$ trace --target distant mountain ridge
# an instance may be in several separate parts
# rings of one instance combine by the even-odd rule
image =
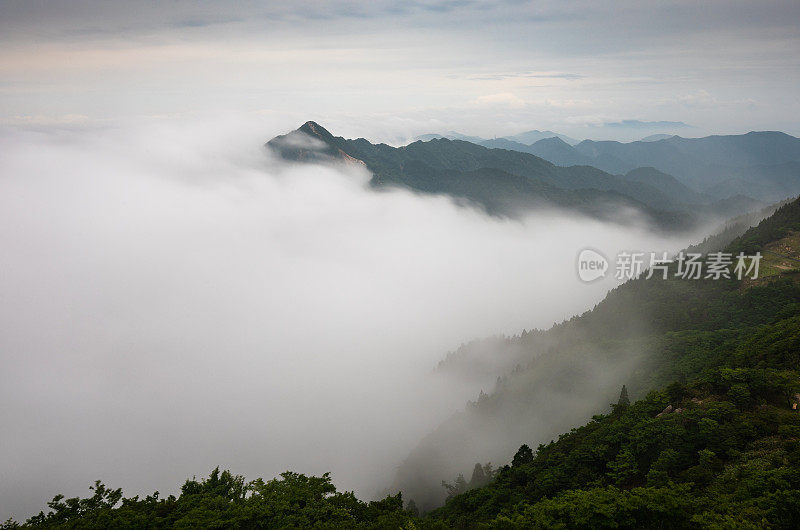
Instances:
[[[487,139],[475,136],[465,135],[454,131],[450,131],[444,134],[433,133],[420,135],[415,137],[413,141],[428,141],[434,139],[445,139],[470,141],[470,142],[488,146],[489,142],[499,141],[503,140],[513,142],[524,145],[529,145],[540,140],[557,137],[569,145],[576,145],[580,141],[565,135],[548,130],[546,131],[532,130],[514,135],[504,136],[499,138]]]
[[[459,140],[468,141],[473,143],[480,144],[486,140],[480,137],[475,136],[465,135],[454,131],[450,131],[444,134],[433,133],[416,136],[413,141],[428,141],[436,139],[440,139]]]
[[[573,146],[550,139],[537,142],[529,146],[508,144],[504,147],[530,153],[562,166],[589,165],[613,174],[623,174],[640,167],[653,167],[678,179],[685,185],[714,199],[725,199],[738,194],[747,195],[763,201],[779,200],[800,193],[800,139],[781,132],[749,132],[743,135],[711,136],[700,138],[684,138],[677,136],[626,143],[611,141],[599,141],[585,140]]]
[[[316,122],[308,122],[296,130],[270,140],[266,145],[285,159],[304,162],[328,159],[363,164],[374,174],[370,184],[375,187],[398,186],[424,193],[444,194],[479,205],[492,214],[516,217],[538,208],[553,206],[569,209],[600,218],[616,218],[621,208],[631,208],[639,211],[656,226],[672,229],[687,228],[698,220],[698,213],[689,213],[702,203],[710,215],[714,207],[700,195],[665,175],[664,181],[610,174],[591,166],[559,167],[533,154],[511,149],[491,148],[462,140],[434,139],[425,142],[419,141],[400,147],[371,143],[362,138],[350,140],[334,136]]]
[[[603,141],[585,140],[578,142],[545,130],[549,137],[539,138],[534,134],[523,133],[519,135],[488,140],[452,133],[450,137],[464,140],[488,147],[519,151],[535,155],[559,166],[590,165],[608,173],[620,175],[641,167],[653,167],[676,178],[685,185],[706,195],[709,200],[722,200],[738,195],[749,196],[764,202],[776,201],[800,193],[800,139],[778,131],[751,132],[741,135],[718,135],[699,138],[684,138],[676,135],[654,134],[634,142]],[[441,135],[425,135],[430,139]]]
[[[505,137],[506,139],[520,143],[529,145],[538,141],[554,138],[557,138],[570,145],[576,145],[580,141],[565,135],[553,132],[548,130],[546,131],[533,130]]]
[[[673,136],[674,135],[666,134],[655,134],[644,137],[639,141],[648,142],[662,140],[667,139]]]

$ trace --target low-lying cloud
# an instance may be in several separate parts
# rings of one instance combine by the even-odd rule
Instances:
[[[97,477],[129,494],[172,491],[186,478],[220,465],[251,478],[272,476],[287,469],[308,473],[331,471],[338,485],[368,497],[391,482],[393,469],[422,436],[481,389],[436,379],[431,370],[445,353],[468,339],[548,325],[588,308],[602,297],[610,282],[580,283],[574,270],[577,252],[588,245],[613,255],[619,249],[666,250],[679,248],[686,240],[657,238],[645,231],[549,211],[519,222],[491,217],[441,197],[421,196],[405,191],[371,192],[366,170],[279,164],[261,146],[276,131],[255,122],[165,120],[76,130],[6,130],[1,132],[0,199],[0,423],[1,518],[30,516],[55,494],[84,495]]]

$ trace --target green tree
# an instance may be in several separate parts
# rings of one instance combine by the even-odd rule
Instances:
[[[619,452],[616,458],[608,464],[609,475],[614,482],[619,486],[623,486],[628,485],[634,481],[638,475],[639,471],[637,462],[633,453],[628,447]]]
[[[487,481],[486,475],[483,467],[480,463],[476,463],[474,467],[473,472],[471,478],[469,482],[469,487],[472,488],[479,487],[485,484]]]
[[[630,401],[627,389],[625,385],[623,385],[617,402],[617,407],[622,408],[626,408],[630,406]]]
[[[534,457],[533,451],[531,449],[527,444],[523,444],[519,449],[515,455],[512,460],[512,467],[520,467],[533,461]]]
[[[459,474],[457,478],[453,484],[447,483],[446,481],[442,481],[442,487],[444,487],[448,494],[446,499],[450,499],[467,491],[469,488],[468,484],[464,478],[463,474]]]

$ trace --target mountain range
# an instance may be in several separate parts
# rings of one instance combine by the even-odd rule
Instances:
[[[372,143],[363,138],[351,139],[336,137],[316,122],[309,121],[296,130],[268,141],[266,146],[285,159],[300,162],[331,162],[364,165],[372,174],[371,185],[376,188],[400,187],[423,193],[448,195],[461,202],[478,206],[495,215],[520,217],[536,209],[557,207],[604,219],[615,219],[624,208],[638,210],[652,226],[667,230],[687,229],[714,216],[725,217],[763,205],[763,199],[782,199],[800,191],[800,173],[794,173],[800,165],[800,140],[782,133],[752,133],[738,137],[713,137],[691,140],[676,137],[650,142],[583,142],[573,147],[557,137],[541,140],[529,146],[506,139],[486,141],[486,146],[459,139],[435,138],[398,147]],[[707,177],[711,168],[728,180]],[[679,170],[680,177],[661,169],[657,165]]]
[[[514,135],[493,139],[496,140],[506,140],[524,145],[528,145],[544,139],[556,137],[570,145],[575,145],[580,141],[568,136],[551,131],[532,130]],[[480,137],[465,135],[454,131],[450,131],[444,134],[427,134],[416,136],[414,141],[426,141],[443,138],[453,140],[461,140],[468,141],[481,145],[485,145],[493,140],[485,139]]]
[[[694,190],[706,194],[710,200],[724,199],[738,194],[769,202],[792,196],[800,188],[800,140],[784,133],[772,131],[752,132],[742,135],[712,136],[700,138],[686,138],[664,134],[654,134],[635,142],[576,140],[548,131],[532,131],[524,134],[488,140],[452,132],[445,135],[425,135],[417,139],[447,138],[464,140],[488,147],[512,150],[533,154],[560,166],[589,165],[612,174],[624,174],[633,169],[650,166],[672,175]]]
[[[662,138],[657,137],[629,143],[585,140],[573,146],[556,138],[544,139],[529,145],[497,140],[492,146],[534,154],[559,166],[590,165],[613,174],[621,174],[640,167],[653,167],[678,179],[684,184],[714,200],[724,199],[737,194],[746,195],[762,201],[774,201],[791,196],[800,190],[800,139],[781,132],[749,132],[743,135],[711,136],[700,138],[684,138],[677,136]]]

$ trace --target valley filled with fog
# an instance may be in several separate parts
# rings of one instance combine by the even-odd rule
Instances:
[[[695,241],[712,227],[673,236],[650,233],[635,222],[603,222],[553,210],[542,210],[517,221],[490,215],[440,196],[425,196],[398,189],[375,191],[366,186],[371,174],[357,166],[294,165],[272,159],[262,144],[283,130],[262,121],[163,118],[69,128],[9,128],[0,131],[3,164],[0,170],[0,324],[0,402],[0,421],[6,427],[0,452],[0,518],[24,518],[45,508],[41,501],[60,492],[78,496],[97,478],[130,494],[170,491],[174,484],[217,465],[248,476],[271,477],[287,469],[317,475],[329,470],[340,487],[371,498],[390,485],[395,467],[429,432],[483,389],[433,371],[447,352],[472,339],[549,326],[593,307],[616,282],[611,278],[587,285],[578,280],[574,263],[581,248],[593,247],[612,257],[620,250],[675,251]]]

